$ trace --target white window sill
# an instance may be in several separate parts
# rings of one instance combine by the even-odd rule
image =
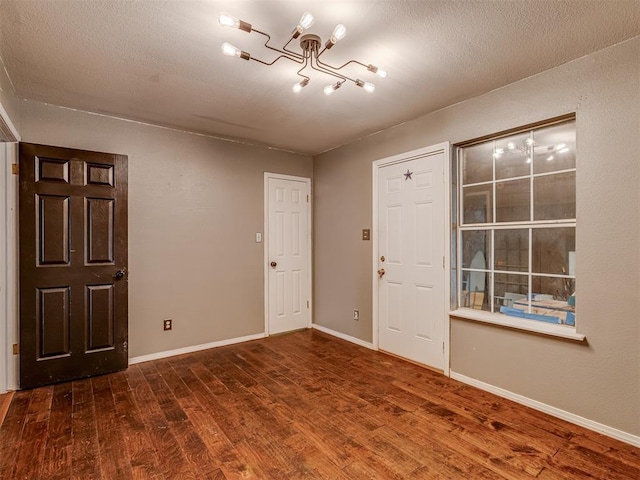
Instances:
[[[566,326],[513,317],[502,314],[464,308],[460,308],[449,312],[450,316],[462,319],[501,326],[530,332],[538,334],[553,336],[582,342],[586,339],[585,335],[578,334],[574,328]]]

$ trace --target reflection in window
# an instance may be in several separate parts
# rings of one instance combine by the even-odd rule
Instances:
[[[576,150],[575,119],[565,120],[458,147],[457,177],[454,181],[458,188],[458,198],[452,203],[460,207],[453,217],[461,219],[456,231],[457,258],[453,263],[458,266],[456,274],[457,306],[506,314],[532,320],[574,326],[575,322],[576,196]]]

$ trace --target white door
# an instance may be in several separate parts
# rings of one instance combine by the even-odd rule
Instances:
[[[269,335],[309,327],[310,323],[310,211],[310,180],[296,177],[279,176],[272,174],[265,174],[267,196],[267,242],[266,248],[267,273],[266,277],[267,285],[266,301],[267,323],[266,330]]]
[[[378,276],[378,344],[380,349],[440,370],[444,370],[444,330],[446,310],[444,261],[446,228],[444,176],[445,156],[443,149],[430,153],[409,156],[406,160],[400,159],[395,163],[379,167],[377,188],[378,198],[377,212],[378,216],[377,260]]]

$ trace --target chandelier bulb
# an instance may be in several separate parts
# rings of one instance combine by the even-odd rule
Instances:
[[[298,26],[305,30],[309,28],[313,25],[314,19],[313,15],[309,12],[304,12],[299,21]]]
[[[334,84],[325,86],[323,92],[324,90],[324,94],[328,96],[330,95],[336,90],[341,87],[342,83],[343,82],[337,82]]]
[[[308,85],[309,81],[310,80],[306,78],[301,81],[293,85],[292,89],[294,93],[299,93],[302,89]]]
[[[355,82],[356,86],[363,88],[367,93],[373,93],[375,90],[375,86],[374,84],[369,82],[365,82],[359,79],[358,78]]]
[[[226,27],[233,28],[237,28],[243,31],[248,32],[252,32],[252,26],[248,23],[238,19],[224,12],[219,14],[218,20],[220,25]]]
[[[221,47],[223,54],[229,56],[233,56],[248,60],[251,58],[249,53],[243,51],[229,43],[225,41]]]
[[[368,70],[377,75],[381,78],[386,78],[388,73],[384,70],[374,65],[370,64],[367,67]]]
[[[338,24],[335,28],[332,34],[331,38],[336,40],[332,43],[336,43],[345,37],[346,33],[346,27],[342,24]]]
[[[219,14],[218,20],[220,25],[226,27],[234,28],[238,28],[239,26],[239,20],[236,18],[224,12]]]

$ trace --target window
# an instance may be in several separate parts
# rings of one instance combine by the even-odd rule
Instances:
[[[565,118],[542,125],[460,145],[457,149],[456,175],[457,183],[454,218],[458,219],[456,231],[456,286],[454,303],[460,308],[496,313],[527,320],[575,327],[575,306],[576,170],[576,149],[575,118]]]

